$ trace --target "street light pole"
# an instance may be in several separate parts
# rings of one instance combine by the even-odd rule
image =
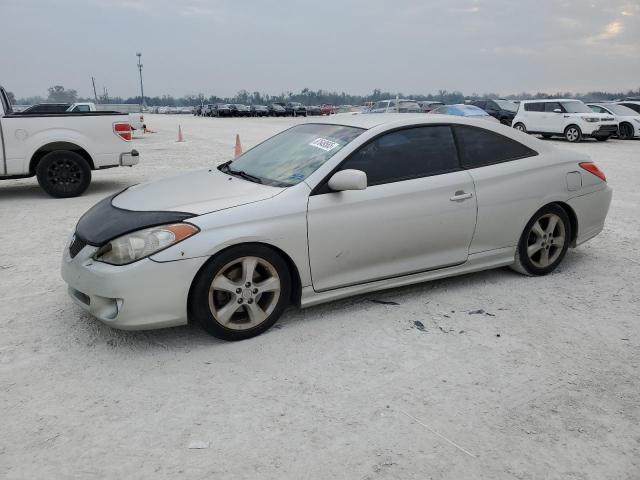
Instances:
[[[139,71],[140,78],[141,98],[141,102],[143,107],[146,106],[145,103],[144,92],[143,88],[142,71],[143,66],[141,62],[141,56],[142,54],[138,52],[136,54],[138,58],[138,64],[137,64]]]

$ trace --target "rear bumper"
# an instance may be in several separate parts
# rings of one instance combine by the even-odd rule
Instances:
[[[578,225],[578,230],[576,238],[576,245],[579,245],[589,240],[597,235],[602,231],[612,198],[612,190],[607,184],[604,188],[587,194],[572,198],[567,202],[572,208],[576,214]]]
[[[119,161],[120,166],[131,166],[135,165],[139,163],[139,152],[134,149],[130,152],[121,153]]]

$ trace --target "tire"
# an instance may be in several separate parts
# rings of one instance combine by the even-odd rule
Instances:
[[[67,198],[79,196],[87,189],[91,181],[91,170],[89,165],[83,157],[73,151],[59,150],[46,154],[39,162],[36,168],[36,174],[38,182],[44,191],[53,197],[58,198]]]
[[[524,124],[520,122],[518,122],[512,127],[515,129],[524,133],[527,133],[527,130]]]
[[[610,136],[608,135],[604,135],[606,136],[595,136],[596,140],[601,142],[605,142],[605,141],[609,140]]]
[[[194,319],[210,334],[222,340],[234,341],[247,339],[263,333],[275,324],[289,303],[291,292],[291,276],[285,260],[271,248],[261,245],[240,245],[228,249],[209,260],[197,275],[192,286],[189,298],[189,310]],[[246,272],[252,272],[250,276]]]
[[[542,134],[542,137],[545,139],[549,139],[553,136],[550,134]]]
[[[626,122],[619,125],[619,129],[618,138],[622,140],[626,140],[633,139],[634,135],[634,126]]]
[[[582,133],[579,127],[575,125],[570,125],[564,130],[564,135],[566,140],[571,143],[579,143],[582,139]]]
[[[516,251],[515,263],[510,267],[521,274],[532,276],[540,276],[545,275],[555,270],[565,257],[572,235],[570,220],[565,210],[557,205],[552,204],[544,207],[537,212],[527,224],[518,243]]]

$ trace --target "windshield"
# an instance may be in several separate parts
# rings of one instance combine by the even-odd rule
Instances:
[[[638,114],[637,112],[623,105],[613,104],[607,104],[601,106],[617,115],[624,116],[637,116]]]
[[[405,101],[401,100],[400,102],[399,100],[399,107],[402,108],[408,108],[419,109],[420,107],[417,102],[413,101]]]
[[[576,101],[572,102],[562,102],[562,105],[565,109],[567,113],[593,113],[591,109],[582,102]]]
[[[504,100],[495,100],[495,104],[496,103],[504,110],[506,110],[512,112],[517,112],[518,108],[518,105],[510,101]]]
[[[261,180],[263,183],[278,186],[291,186],[297,184],[305,179],[345,146],[362,133],[364,129],[337,125],[315,124],[303,124],[291,128],[267,140],[248,151],[229,164],[230,168],[234,171],[242,171]]]

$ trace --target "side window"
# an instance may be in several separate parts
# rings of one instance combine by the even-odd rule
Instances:
[[[474,105],[482,109],[485,109],[487,106],[487,102],[485,101],[476,101],[471,104]]]
[[[524,105],[525,109],[525,111],[536,112],[543,112],[544,110],[544,105],[546,105],[542,102],[537,102],[535,103],[528,103]]]
[[[475,168],[513,160],[537,155],[537,153],[524,145],[516,141],[494,132],[477,127],[463,126],[454,126],[455,133],[460,151],[460,157],[463,168]]]
[[[589,106],[589,107],[593,112],[598,113],[606,113],[604,109],[601,107],[593,105]]]
[[[549,112],[553,113],[557,108],[561,111],[565,111],[564,110],[561,104],[557,102],[546,102],[545,105],[545,112]]]
[[[368,185],[370,186],[435,175],[458,170],[459,166],[455,143],[450,126],[429,126],[412,128],[388,133],[367,144],[350,156],[340,169],[355,169],[363,171],[367,174]]]

